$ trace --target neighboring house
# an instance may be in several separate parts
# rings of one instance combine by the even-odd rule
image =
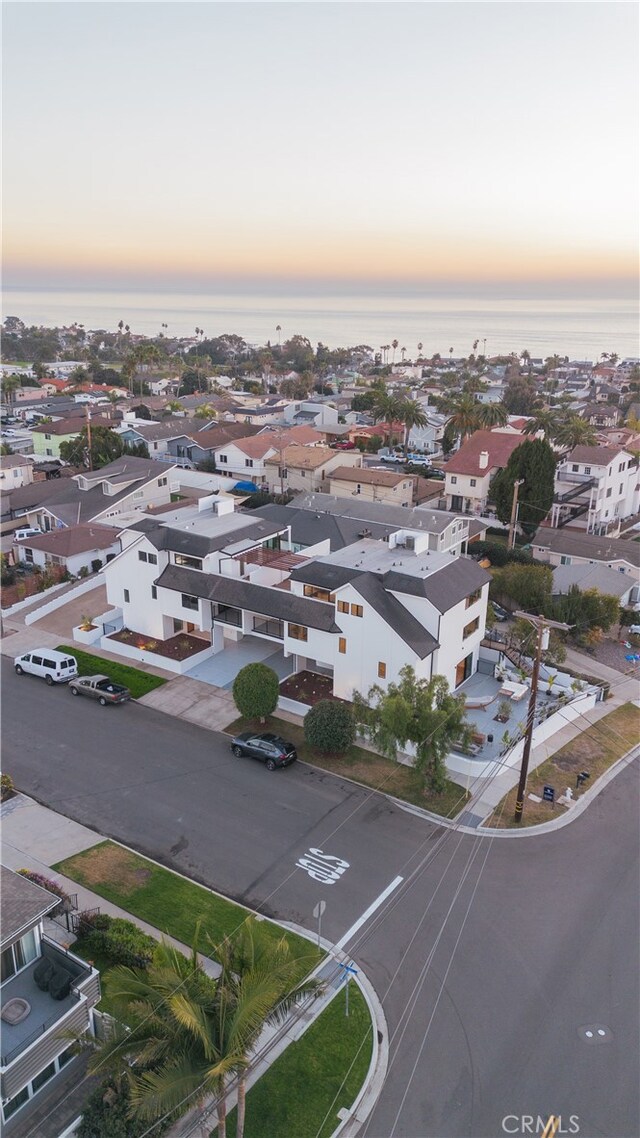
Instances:
[[[410,429],[408,440],[409,450],[420,451],[429,454],[440,454],[442,450],[442,440],[449,416],[435,412],[423,403],[423,409],[427,417],[427,423],[425,427],[414,427]]]
[[[415,482],[415,478],[409,475],[371,468],[353,469],[344,464],[329,472],[329,493],[338,497],[347,497],[358,494],[368,501],[407,506],[412,504]]]
[[[359,451],[347,452],[337,451],[328,447],[312,445],[308,446],[294,445],[287,447],[280,453],[265,460],[265,479],[271,491],[278,493],[281,488],[304,492],[323,491],[328,485],[327,480],[337,468],[352,467],[362,467],[362,456]]]
[[[3,1132],[6,1137],[38,1133],[32,1126],[34,1110],[54,1092],[61,1075],[72,1064],[79,1066],[77,1040],[94,1033],[92,1010],[100,999],[100,978],[95,968],[49,939],[44,930],[44,919],[61,904],[58,897],[2,865],[1,870],[2,898],[2,1049],[0,1072]],[[41,987],[49,964],[51,976],[47,987]],[[25,1006],[29,1010],[23,1017],[17,1018]],[[6,1015],[10,1007],[15,1015]]]
[[[487,506],[491,481],[495,474],[506,466],[513,451],[525,440],[522,435],[511,431],[499,431],[479,430],[469,437],[446,465],[444,489],[447,511],[481,514]]]
[[[172,457],[169,446],[171,442],[182,441],[188,438],[185,419],[181,418],[159,423],[153,422],[147,422],[144,426],[139,423],[135,425],[123,424],[118,433],[125,442],[131,444],[146,443],[150,458],[162,461],[167,461]]]
[[[162,465],[153,460],[130,456],[123,456],[97,471],[83,473],[51,483],[40,483],[38,488],[51,488],[44,498],[25,512],[29,526],[48,531],[55,528],[78,525],[85,522],[108,521],[132,510],[140,510],[170,502],[172,493],[179,490],[175,465]]]
[[[619,447],[593,446],[577,446],[556,468],[554,501],[550,517],[551,526],[559,528],[568,525],[595,534],[619,531],[621,521],[636,514],[640,509],[640,474],[637,461],[630,453]]]
[[[22,454],[0,455],[0,491],[4,492],[31,484],[34,478],[33,463]]]
[[[534,558],[548,562],[552,565],[602,565],[620,572],[632,574],[637,581],[640,568],[640,544],[631,540],[583,534],[563,529],[554,529],[545,527],[540,529],[531,543],[531,551]]]
[[[87,425],[87,419],[84,415],[71,418],[64,418],[32,427],[31,431],[33,442],[34,454],[39,456],[59,458],[61,444],[75,439]],[[91,420],[91,427],[113,427],[115,422],[110,415],[92,413]]]
[[[330,403],[302,400],[291,403],[284,408],[283,417],[285,423],[293,425],[307,425],[321,430],[324,426],[338,424],[338,409]]]
[[[598,429],[616,428],[619,416],[618,408],[605,403],[601,404],[596,403],[594,404],[589,404],[578,412],[580,417],[585,419],[588,423]]]
[[[230,442],[257,434],[260,427],[230,422],[199,430],[190,425],[185,428],[186,433],[181,436],[168,440],[167,457],[182,467],[194,467],[203,462],[215,461],[214,456],[216,449]]]
[[[602,564],[583,564],[561,565],[554,568],[552,593],[554,597],[566,595],[574,585],[582,591],[596,589],[599,593],[616,597],[621,607],[639,607],[640,597],[640,585],[627,573],[622,573]]]
[[[258,485],[264,483],[265,473],[265,461],[279,450],[281,446],[286,446],[286,442],[277,443],[267,435],[257,435],[234,440],[215,448],[213,454],[217,471],[226,477],[248,481]]]
[[[8,489],[0,494],[1,515],[0,524],[0,530],[3,534],[25,526],[34,524],[29,520],[30,515],[50,498],[55,497],[59,492],[59,480],[46,480],[32,482],[16,489]]]
[[[123,551],[104,568],[109,604],[120,608],[126,628],[160,640],[186,630],[201,639],[212,657],[223,651],[228,641],[269,641],[287,657],[294,656],[294,670],[309,668],[333,676],[333,694],[349,700],[355,688],[366,692],[372,683],[396,680],[402,667],[410,663],[424,679],[439,673],[455,688],[477,670],[479,647],[484,634],[489,574],[470,558],[436,550],[429,531],[400,529],[383,541],[364,536],[334,553],[291,552],[291,527],[284,521],[233,511],[233,502],[213,500],[207,509],[177,512],[162,519],[144,518],[122,534]],[[467,526],[466,520],[448,519],[448,526]],[[109,641],[110,650],[118,652],[118,641]]]
[[[74,576],[82,570],[95,571],[118,554],[121,548],[119,539],[120,529],[100,524],[87,524],[52,530],[14,543],[14,549],[18,561],[42,567],[53,565],[61,566]]]

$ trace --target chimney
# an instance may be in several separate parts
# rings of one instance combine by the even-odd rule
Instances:
[[[489,456],[488,451],[485,450],[480,452],[479,459],[479,470],[485,470],[488,468],[489,460]]]

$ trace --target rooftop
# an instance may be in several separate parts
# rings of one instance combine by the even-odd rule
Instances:
[[[636,568],[640,568],[640,543],[634,541],[586,534],[579,535],[564,529],[545,527],[539,529],[532,541],[533,552],[549,550],[553,552],[598,561],[610,562],[623,559]]]
[[[347,499],[332,495],[317,493],[311,493],[296,497],[295,502],[284,508],[288,510],[306,510],[317,514],[329,514],[387,526],[392,531],[404,529],[435,533],[443,533],[452,522],[458,521],[469,526],[469,537],[475,537],[485,534],[488,523],[479,519],[464,517],[453,512],[441,511],[434,511],[425,506],[419,507],[404,507],[398,505],[363,501],[359,496]]]
[[[59,898],[21,875],[2,865],[0,878],[2,898],[2,947],[11,942],[23,932],[27,931],[36,925],[42,917],[59,904]]]
[[[576,463],[583,463],[602,466],[606,466],[624,452],[621,447],[591,446],[587,446],[581,445],[574,448],[567,457],[565,461]]]
[[[100,551],[113,544],[118,540],[121,530],[110,525],[94,524],[82,525],[59,528],[40,534],[36,534],[15,543],[19,546],[23,546],[44,551],[60,557],[68,557],[90,551]]]
[[[328,478],[332,481],[344,481],[367,485],[380,486],[392,488],[408,482],[414,482],[410,476],[389,471],[370,468],[345,467],[336,468],[329,472]]]
[[[335,450],[324,446],[306,446],[296,444],[286,447],[282,453],[282,460],[287,468],[311,470],[318,468],[336,455]],[[267,465],[280,465],[280,453],[266,459]]]
[[[492,470],[505,467],[513,451],[526,440],[522,434],[504,433],[496,431],[482,430],[476,432],[462,444],[461,448],[449,461],[446,468],[446,474],[464,474],[483,477]],[[487,467],[480,467],[480,455],[484,452],[489,454]]]

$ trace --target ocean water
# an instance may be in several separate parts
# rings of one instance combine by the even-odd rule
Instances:
[[[455,356],[469,355],[476,339],[488,355],[528,350],[532,356],[544,357],[555,354],[573,359],[598,359],[603,352],[616,352],[620,357],[640,355],[637,302],[632,299],[512,299],[357,296],[230,295],[118,291],[35,291],[6,287],[2,298],[3,316],[16,315],[29,325],[62,326],[77,322],[89,329],[116,330],[121,319],[136,333],[156,336],[165,322],[168,336],[193,336],[196,326],[204,329],[206,337],[235,332],[252,344],[276,343],[297,334],[333,347],[367,344],[375,350],[398,339],[397,361],[404,346],[409,359],[416,355],[418,342],[427,356],[439,351],[444,358],[452,347]]]

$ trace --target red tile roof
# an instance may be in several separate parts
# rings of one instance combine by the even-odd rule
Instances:
[[[475,432],[449,461],[446,466],[446,473],[470,475],[484,477],[487,472],[505,467],[513,451],[526,440],[522,435],[481,430]],[[480,454],[485,451],[489,454],[488,465],[484,468],[480,468]]]

